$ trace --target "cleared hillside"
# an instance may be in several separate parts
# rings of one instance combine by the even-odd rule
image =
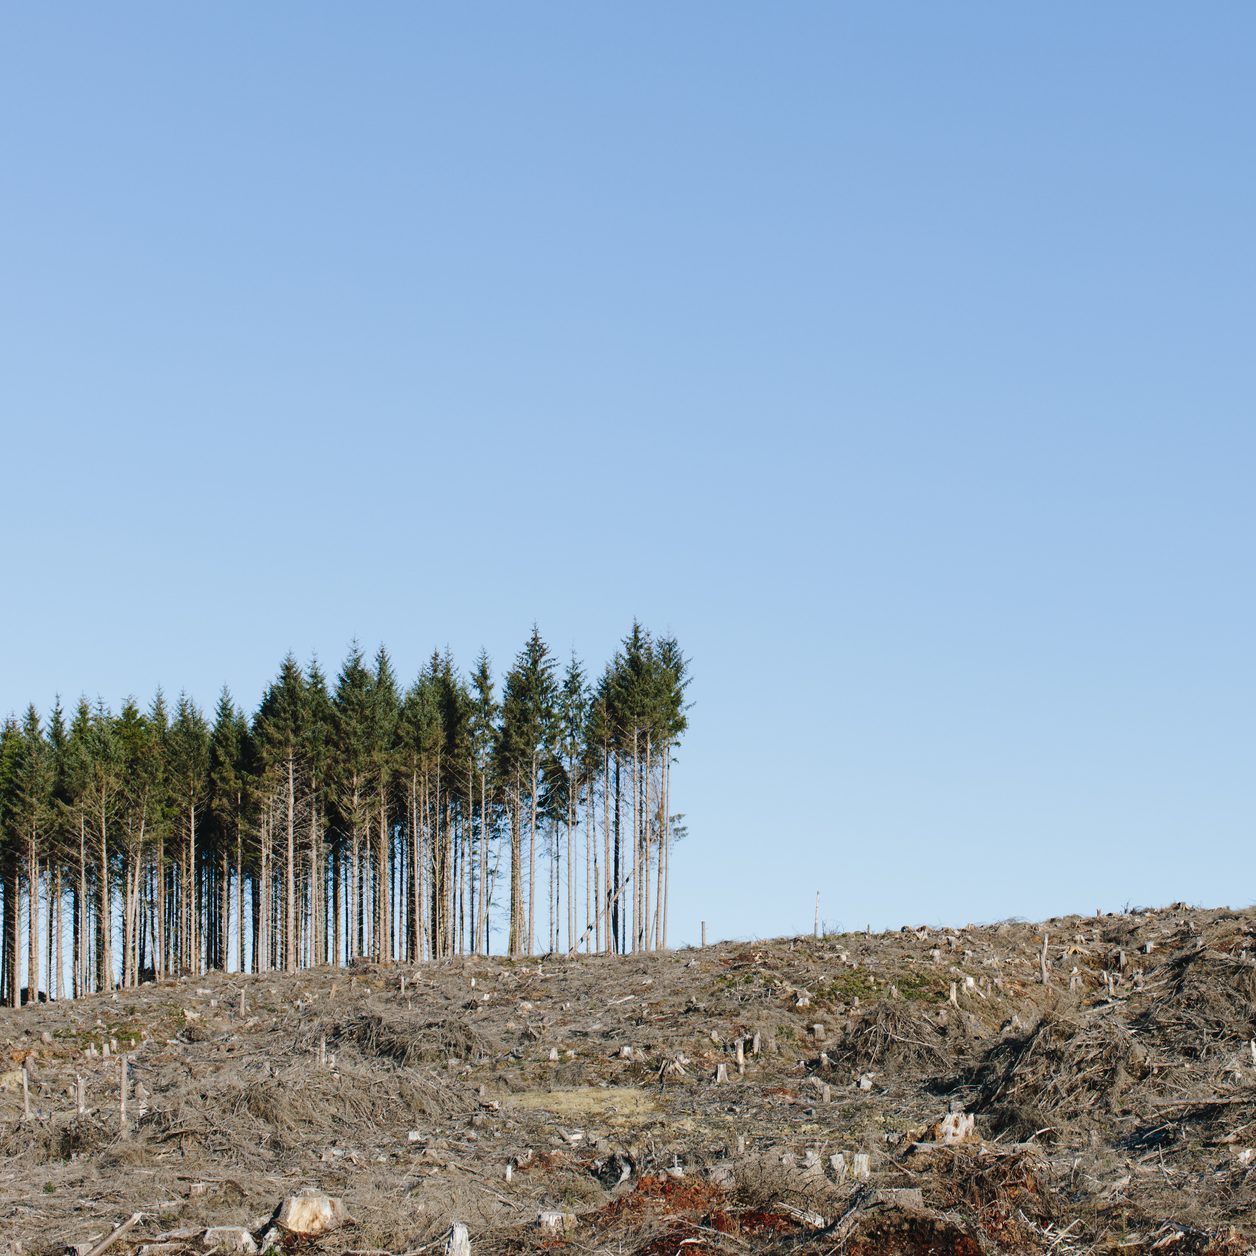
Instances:
[[[1165,910],[992,926],[730,944],[637,958],[468,959],[413,968],[373,967],[257,978],[217,975],[0,1013],[0,1252],[46,1253],[98,1239],[137,1211],[143,1218],[109,1250],[160,1256],[203,1250],[206,1226],[243,1226],[257,1238],[327,1253],[440,1251],[453,1222],[466,1224],[475,1253],[542,1250],[619,1253],[738,1252],[1249,1252],[1256,1238],[1256,911],[1200,911],[1177,906]],[[342,1198],[353,1222],[311,1241],[269,1226],[276,1205],[305,1187]],[[542,1212],[565,1214],[546,1231],[537,1224]],[[126,1128],[119,1107],[125,1066]]]

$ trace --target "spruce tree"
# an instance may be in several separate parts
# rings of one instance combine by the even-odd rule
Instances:
[[[369,823],[372,721],[372,679],[356,641],[341,667],[333,698],[334,763],[332,777],[332,788],[340,850],[340,863],[344,868],[344,906],[345,955],[351,959],[364,953],[365,901],[362,850]],[[333,888],[339,897],[341,887],[337,879]]]
[[[403,697],[382,646],[369,667],[354,645],[331,693],[316,660],[303,670],[289,654],[250,721],[223,689],[211,725],[185,693],[171,718],[160,690],[146,712],[128,697],[117,713],[80,699],[69,721],[57,702],[45,727],[34,707],[0,727],[0,1001],[60,997],[209,967],[263,970],[342,962],[355,954],[411,960],[489,950],[497,875],[509,833],[511,954],[533,952],[539,915],[538,846],[549,858],[547,921],[551,948],[647,949],[666,945],[670,848],[681,831],[669,811],[673,751],[687,724],[688,664],[673,637],[656,641],[636,623],[593,690],[574,655],[559,680],[550,652],[535,625],[504,681],[499,705],[485,652],[464,679],[449,653],[436,652]]]
[[[244,715],[237,707],[228,688],[224,686],[219,695],[209,746],[208,777],[208,808],[213,830],[213,844],[221,871],[220,925],[217,931],[218,945],[214,960],[215,967],[227,969],[229,961],[231,927],[230,915],[234,914],[236,948],[238,969],[243,972],[245,964],[244,879],[244,839],[247,780],[245,768],[247,725]]]
[[[490,852],[495,825],[492,821],[493,811],[490,807],[490,781],[493,751],[498,732],[497,723],[500,709],[495,699],[490,660],[485,650],[481,649],[474,666],[471,679],[471,705],[469,728],[470,751],[478,784],[478,884],[472,946],[473,951],[488,951],[490,899],[491,895]],[[477,810],[472,802],[472,812]]]
[[[182,969],[195,975],[202,971],[202,889],[200,832],[209,785],[209,727],[202,713],[186,694],[181,694],[166,739],[166,760],[170,793],[180,848],[180,865],[177,922],[178,952]]]
[[[374,955],[379,961],[392,960],[393,887],[392,832],[391,827],[392,793],[396,748],[396,734],[400,703],[397,683],[387,651],[382,645],[377,652],[369,692],[369,747],[374,796],[376,842],[375,853],[375,903]]]
[[[503,693],[500,756],[502,775],[512,782],[510,955],[532,954],[535,936],[537,819],[540,805],[541,767],[551,736],[556,690],[553,659],[535,624],[506,679]],[[524,874],[521,826],[525,797],[528,813],[527,906],[525,919],[523,904]]]
[[[294,656],[290,652],[281,663],[279,676],[268,689],[257,716],[256,731],[264,772],[264,806],[273,816],[276,811],[284,836],[284,863],[281,901],[283,926],[282,936],[274,937],[270,923],[279,914],[274,910],[267,853],[274,835],[269,822],[265,822],[263,845],[263,926],[270,953],[263,962],[292,972],[297,970],[296,921],[298,778],[306,745],[307,688],[305,678]]]
[[[21,732],[15,719],[8,717],[0,728],[0,889],[3,893],[3,926],[0,930],[0,998],[6,1006],[17,1007],[20,1001],[20,895],[21,829],[18,799],[22,741]]]

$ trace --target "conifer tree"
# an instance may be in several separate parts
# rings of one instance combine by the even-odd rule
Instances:
[[[0,932],[3,944],[4,962],[0,969],[0,999],[6,1006],[17,1007],[20,1001],[20,838],[21,824],[18,815],[18,783],[22,753],[21,733],[15,718],[9,717],[0,728],[0,887],[3,893],[3,926]]]
[[[121,785],[118,806],[118,845],[122,927],[121,940],[120,979],[123,987],[138,986],[143,959],[143,878],[146,866],[146,845],[152,835],[151,822],[155,811],[161,812],[158,797],[165,784],[162,777],[162,757],[158,752],[151,723],[132,698],[127,698],[113,723],[120,764]]]
[[[325,838],[327,802],[334,731],[334,712],[326,678],[317,660],[313,660],[307,669],[303,756],[306,767],[307,860],[308,868],[301,894],[304,905],[301,915],[300,934],[304,963],[318,965],[327,961],[327,926]]]
[[[575,836],[578,822],[579,801],[583,787],[584,739],[589,717],[590,699],[582,666],[573,652],[558,692],[554,726],[552,769],[556,785],[552,793],[552,805],[564,825],[566,870],[567,944],[569,951],[577,944],[577,904]],[[558,949],[560,943],[555,929],[554,950]]]
[[[341,863],[344,868],[346,956],[350,959],[365,953],[365,908],[362,848],[369,824],[372,720],[372,679],[356,641],[344,662],[337,680],[333,701],[333,732],[334,742],[333,793],[341,845]]]
[[[556,687],[553,661],[536,625],[506,678],[502,702],[502,722],[499,743],[502,776],[511,782],[511,897],[509,954],[531,954],[534,947],[537,821],[540,802],[540,775],[542,762],[551,738]],[[526,918],[524,912],[524,864],[521,826],[526,798],[528,817],[527,898]]]
[[[305,678],[293,655],[287,654],[281,665],[279,676],[268,689],[257,716],[257,733],[263,768],[263,807],[272,817],[277,810],[284,837],[283,882],[280,896],[283,924],[282,937],[274,937],[269,926],[264,929],[272,952],[265,959],[266,967],[281,967],[288,972],[297,971],[296,918],[298,777],[305,745],[307,695]],[[266,854],[274,833],[268,818],[263,839],[263,922],[277,919]],[[277,809],[273,804],[277,796],[280,800]]]
[[[490,862],[495,804],[490,809],[490,781],[494,745],[498,734],[497,725],[499,707],[495,699],[490,660],[483,648],[476,660],[471,679],[471,705],[468,730],[470,749],[479,795],[478,818],[479,845],[478,852],[478,884],[472,946],[474,952],[487,951],[491,887]]]
[[[505,679],[499,704],[484,651],[464,677],[449,654],[436,652],[403,696],[382,646],[369,667],[354,644],[331,692],[316,661],[303,670],[289,654],[250,720],[223,689],[210,726],[186,693],[170,716],[160,689],[146,711],[129,697],[117,712],[80,700],[68,722],[58,702],[44,726],[34,706],[0,725],[0,1002],[67,996],[208,968],[263,971],[342,962],[357,955],[413,961],[491,949],[498,870],[509,864],[508,951],[519,956],[535,949],[540,901],[538,847],[548,856],[549,890],[544,914],[551,949],[651,949],[667,945],[670,850],[682,830],[669,809],[674,750],[687,725],[688,663],[673,637],[655,639],[635,623],[593,688],[574,654],[560,679],[551,654],[535,625]]]
[[[376,842],[375,852],[374,921],[374,957],[384,962],[392,959],[393,876],[391,816],[396,734],[400,703],[396,679],[386,649],[381,646],[377,653],[369,691],[369,746],[374,795]]]
[[[180,849],[176,937],[180,968],[195,975],[202,971],[201,922],[201,864],[200,829],[209,783],[209,728],[204,716],[186,694],[181,694],[166,739],[166,759],[171,800]]]
[[[213,828],[213,839],[223,877],[218,948],[214,967],[227,969],[229,961],[230,923],[229,914],[234,914],[236,952],[241,972],[245,964],[244,878],[244,840],[247,788],[246,764],[247,720],[235,704],[228,688],[224,686],[218,699],[209,745],[208,768],[208,808]]]

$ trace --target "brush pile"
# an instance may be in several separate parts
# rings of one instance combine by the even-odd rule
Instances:
[[[466,1227],[476,1256],[524,1252],[732,1256],[753,1250],[818,1256],[1106,1252],[1235,1256],[1256,1244],[1256,914],[1175,907],[1103,916],[724,945],[658,956],[508,959],[480,956],[412,969],[378,966],[253,977],[213,974],[73,1002],[0,1010],[0,1254],[50,1256],[93,1243],[142,1214],[109,1248],[119,1256],[190,1256],[214,1242],[336,1256],[441,1250],[455,1223]],[[336,1227],[300,1237],[279,1225],[280,1204],[312,1193],[343,1204]]]

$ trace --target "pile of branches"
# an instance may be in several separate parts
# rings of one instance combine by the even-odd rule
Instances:
[[[1221,1053],[1230,1054],[1243,1043],[1256,1038],[1256,959],[1200,946],[1176,954],[1158,971],[1155,997],[1138,1022],[1138,1028],[1174,1054],[1193,1060],[1207,1060]]]
[[[149,1142],[193,1146],[216,1158],[247,1167],[260,1167],[280,1155],[335,1145],[355,1139],[369,1143],[380,1129],[404,1124],[417,1115],[438,1121],[470,1113],[475,1102],[447,1080],[425,1070],[365,1069],[340,1061],[335,1068],[312,1066],[308,1059],[298,1058],[279,1068],[268,1063],[225,1066],[202,1083],[190,1079],[164,1095],[146,1111],[139,1130]]]
[[[1111,1007],[1101,1006],[1079,1014],[1059,1012],[1044,1017],[1034,1029],[1022,1036],[1005,1038],[988,1053],[971,1078],[977,1092],[971,1109],[988,1117],[996,1131],[1023,1139],[1056,1131],[1057,1127],[1099,1112],[1113,1116],[1129,1110],[1132,1092],[1151,1072],[1147,1050]]]
[[[49,1117],[16,1122],[0,1130],[0,1158],[22,1160],[37,1164],[47,1164],[66,1161],[105,1150],[119,1138],[119,1122],[117,1112],[104,1114],[94,1111],[88,1113],[64,1115],[54,1113]]]
[[[948,1046],[948,1032],[952,1027],[947,1024],[944,1012],[930,1012],[926,1007],[915,1003],[881,1002],[853,1014],[837,1041],[827,1052],[836,1060],[860,1071],[891,1066],[901,1069],[928,1070],[943,1067],[952,1054]]]
[[[1041,1231],[1057,1219],[1057,1211],[1049,1182],[1050,1170],[1048,1160],[1032,1145],[996,1152],[987,1145],[937,1147],[912,1158],[913,1167],[926,1166],[930,1175],[927,1185],[929,1200],[944,1209],[957,1209],[975,1218],[983,1233],[1006,1250],[1031,1250]]]
[[[387,1059],[404,1068],[425,1064],[443,1064],[452,1059],[470,1063],[479,1063],[491,1054],[489,1043],[465,1018],[456,1015],[426,1020],[393,1013],[366,1012],[337,1028],[332,1037],[336,1043],[352,1042],[364,1056]]]

